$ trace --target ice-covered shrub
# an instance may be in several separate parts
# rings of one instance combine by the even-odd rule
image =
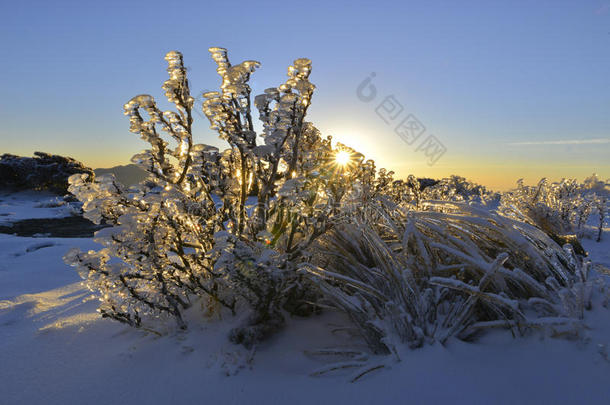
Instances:
[[[456,201],[469,201],[482,203],[486,203],[498,200],[500,195],[488,190],[483,186],[472,182],[463,177],[453,175],[447,178],[444,178],[433,183],[428,182],[427,187],[420,187],[422,191],[422,198],[429,200]]]
[[[585,179],[582,186],[585,191],[594,193],[600,196],[606,196],[606,197],[610,196],[610,179],[605,181],[599,178],[598,174],[593,174]]]
[[[400,179],[396,180],[393,179],[393,172],[379,172],[379,183],[382,187],[379,191],[378,195],[387,198],[398,204],[406,204],[417,210],[421,210],[423,202],[427,200],[466,202],[478,203],[484,205],[488,205],[499,202],[500,194],[487,190],[485,187],[469,181],[462,177],[454,175],[440,180],[436,180],[428,178],[417,178],[411,174],[404,180]],[[384,182],[381,181],[385,175],[386,178]]]
[[[574,253],[569,244],[562,248],[536,227],[492,213],[465,203],[427,202],[419,212],[409,207],[389,205],[380,201],[367,209],[352,213],[351,217],[315,242],[319,249],[310,262],[301,264],[301,270],[317,283],[330,302],[347,313],[373,351],[380,353],[394,352],[398,343],[418,346],[427,341],[443,341],[452,336],[466,338],[482,328],[507,326],[518,332],[532,326],[578,324],[589,301],[588,268]]]
[[[596,241],[599,242],[601,241],[603,230],[608,213],[608,195],[597,195],[597,194],[592,197],[593,205],[597,214],[597,230]]]
[[[564,179],[560,182],[552,183],[543,178],[536,186],[526,186],[520,179],[516,189],[502,195],[499,211],[504,215],[536,225],[557,240],[565,240],[566,235],[574,235],[579,238],[584,235],[586,226],[591,214],[596,213],[601,221],[597,221],[598,233],[600,237],[607,210],[607,200],[610,193],[610,188],[606,182],[599,180],[598,176],[594,175],[585,180],[582,184],[574,179]]]
[[[597,227],[596,238],[597,242],[601,241],[603,230],[608,213],[608,202],[610,198],[610,181],[603,181],[595,174],[584,180],[583,187],[588,193],[589,200],[592,201],[592,208],[597,215],[597,219],[596,223]]]
[[[224,48],[209,48],[222,81],[219,91],[204,93],[203,110],[213,128],[230,146],[224,152],[207,145],[195,144],[192,135],[194,100],[190,92],[182,55],[175,51],[167,53],[169,79],[163,85],[167,99],[175,105],[175,111],[161,111],[151,95],[138,95],[125,104],[125,113],[130,119],[130,130],[150,144],[150,148],[133,157],[132,161],[148,172],[148,178],[136,187],[126,188],[110,176],[102,176],[91,184],[85,175],[72,176],[70,189],[84,204],[85,217],[97,222],[102,220],[114,226],[96,234],[96,240],[105,246],[101,251],[80,252],[73,249],[64,259],[78,268],[90,288],[99,295],[101,315],[141,327],[149,318],[173,317],[181,328],[187,327],[182,312],[196,303],[204,303],[210,312],[224,306],[232,311],[250,311],[247,325],[234,331],[232,340],[249,344],[260,340],[283,324],[283,309],[295,313],[311,312],[312,293],[305,278],[296,272],[296,267],[309,256],[312,244],[333,226],[343,199],[357,186],[364,197],[378,190],[374,164],[363,161],[363,156],[342,145],[332,146],[330,138],[322,138],[318,130],[305,119],[315,87],[309,80],[311,61],[299,58],[288,69],[288,79],[278,87],[270,88],[253,99],[263,126],[262,134],[255,133],[249,77],[260,64],[254,60],[232,65]],[[340,149],[348,157],[343,165],[336,164],[335,157]]]
[[[513,191],[503,194],[499,211],[506,216],[533,224],[537,226],[552,236],[580,233],[588,218],[591,211],[591,200],[584,197],[581,185],[574,179],[565,179],[557,183],[551,183],[544,178],[535,186],[528,186],[524,184],[522,179],[518,181],[518,187]]]

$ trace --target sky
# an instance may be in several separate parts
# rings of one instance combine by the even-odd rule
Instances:
[[[161,85],[167,77],[164,54],[173,49],[183,52],[193,95],[218,88],[220,80],[207,50],[210,46],[225,46],[233,63],[251,59],[263,63],[250,82],[256,94],[285,81],[286,69],[295,58],[308,57],[314,62],[310,80],[318,87],[307,117],[325,134],[356,149],[400,177],[412,175],[438,178],[456,174],[501,191],[513,186],[519,177],[532,184],[543,176],[555,181],[563,177],[582,179],[593,173],[610,178],[610,1],[353,1],[214,2],[98,1],[0,1],[0,50],[3,56],[0,71],[0,152],[29,156],[36,150],[70,156],[94,168],[128,164],[132,155],[147,147],[144,142],[128,131],[128,121],[121,106],[136,94],[152,94],[164,108]],[[194,141],[224,147],[201,113],[195,122]],[[404,121],[426,129],[403,138],[395,131]]]

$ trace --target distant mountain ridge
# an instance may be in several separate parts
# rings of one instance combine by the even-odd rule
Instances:
[[[121,183],[127,186],[131,186],[139,183],[147,177],[148,173],[144,170],[137,166],[133,164],[127,165],[121,165],[109,168],[100,168],[94,169],[95,175],[98,176],[106,174],[114,174],[115,178]]]

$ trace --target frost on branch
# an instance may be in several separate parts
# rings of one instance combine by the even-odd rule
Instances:
[[[460,201],[484,203],[483,204],[500,199],[498,193],[489,192],[485,187],[468,181],[462,177],[454,175],[440,180],[434,184],[430,185],[422,189],[423,198],[430,200]]]
[[[192,135],[193,103],[182,55],[175,51],[167,53],[169,79],[163,85],[166,98],[176,106],[174,111],[161,111],[151,95],[138,95],[123,106],[130,121],[130,129],[151,146],[131,159],[150,175],[138,186],[128,189],[109,176],[102,176],[91,184],[85,175],[72,175],[70,189],[84,204],[85,216],[97,222],[104,222],[113,226],[96,234],[96,240],[104,246],[103,250],[86,252],[71,251],[64,260],[78,268],[90,288],[99,295],[101,314],[138,327],[158,317],[175,319],[179,327],[187,327],[182,313],[197,302],[207,304],[207,313],[226,306],[231,312],[248,311],[250,315],[247,325],[234,331],[232,339],[248,345],[262,339],[283,324],[283,311],[300,314],[311,313],[317,293],[305,277],[295,271],[299,263],[310,259],[312,243],[331,228],[340,214],[341,202],[367,170],[369,182],[375,182],[374,164],[362,162],[362,156],[352,151],[350,167],[340,168],[334,163],[335,152],[330,138],[322,138],[318,130],[305,119],[315,86],[309,82],[311,61],[299,58],[289,67],[287,80],[277,87],[268,89],[253,100],[264,130],[257,136],[253,126],[250,75],[261,65],[253,60],[232,65],[224,48],[209,48],[222,81],[219,90],[204,94],[203,110],[212,128],[229,146],[224,152],[208,145],[194,144]],[[255,189],[257,197],[254,204],[248,197]]]

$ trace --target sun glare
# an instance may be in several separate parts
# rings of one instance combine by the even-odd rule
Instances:
[[[339,165],[344,166],[348,164],[351,160],[351,156],[350,153],[344,150],[341,150],[336,153],[335,158],[335,162]]]

